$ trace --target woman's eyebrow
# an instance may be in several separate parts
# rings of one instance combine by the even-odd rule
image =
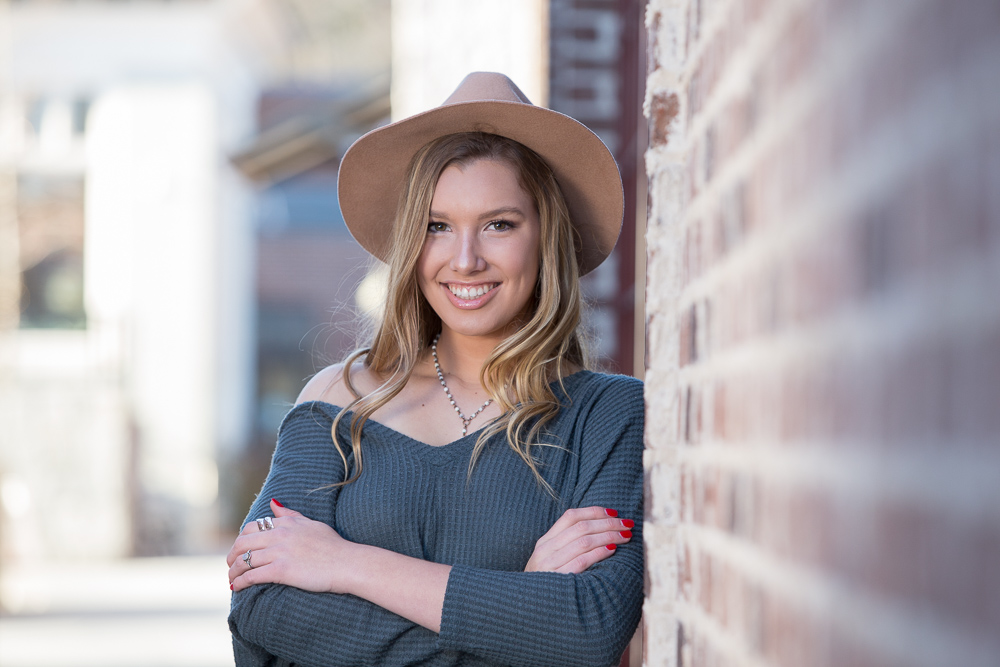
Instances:
[[[526,216],[518,206],[504,206],[481,213],[478,219],[484,220],[498,217],[507,214],[512,214],[524,217]],[[449,216],[445,213],[437,211],[431,210],[429,214],[431,218],[436,219],[448,220]]]
[[[483,213],[480,217],[481,220],[495,218],[507,214],[512,214],[525,217],[525,215],[520,208],[513,206],[505,206]]]

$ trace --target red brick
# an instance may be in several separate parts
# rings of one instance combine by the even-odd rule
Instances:
[[[710,560],[710,555],[703,553],[699,553],[697,562],[698,566],[697,572],[696,587],[698,594],[697,600],[700,607],[709,614],[711,615],[712,611],[711,605],[712,601],[711,593],[712,587],[712,574]]]
[[[693,305],[688,307],[681,319],[679,335],[680,347],[680,365],[684,366],[698,361],[698,320],[696,306]]]
[[[973,160],[975,177],[977,183],[976,212],[977,247],[983,249],[1000,247],[1000,188],[994,187],[1000,180],[1000,118],[996,118],[984,131]]]
[[[844,536],[837,518],[836,502],[830,495],[830,490],[808,487],[802,487],[788,495],[788,550],[787,554],[790,560],[821,569],[827,569],[837,548],[837,540]]]
[[[826,633],[823,625],[810,611],[794,601],[778,595],[764,594],[762,609],[762,655],[771,664],[784,667],[798,667],[804,665],[819,667],[826,665]]]
[[[740,585],[743,591],[744,606],[743,629],[742,636],[750,652],[759,656],[763,651],[765,642],[764,633],[764,590],[758,582],[743,580]]]
[[[820,37],[824,28],[821,17],[821,7],[815,3],[807,3],[799,6],[791,17],[785,22],[782,32],[775,41],[775,51],[766,59],[765,64],[770,70],[769,76],[773,78],[775,84],[782,90],[790,89],[797,85],[808,71],[813,68],[817,61],[818,50],[824,42]]]
[[[688,466],[679,463],[678,468],[678,481],[679,485],[678,502],[678,518],[680,523],[686,523],[692,521],[692,504]]]
[[[689,602],[694,602],[696,599],[693,580],[691,554],[691,549],[689,545],[685,544],[681,550],[679,569],[678,590],[680,597]]]
[[[798,248],[796,253],[786,259],[789,267],[788,277],[790,296],[788,315],[791,322],[800,326],[809,325],[837,313],[852,302],[857,292],[855,262],[851,245],[854,236],[839,228],[835,228],[813,240],[806,246]]]
[[[834,626],[831,630],[831,637],[828,655],[828,664],[835,666],[840,665],[849,665],[853,667],[909,667],[910,663],[902,663],[894,661],[873,647],[862,643],[857,637],[846,634],[841,628]]]
[[[745,0],[744,18],[745,22],[743,29],[748,31],[755,27],[755,23],[759,22],[769,8],[770,4],[770,0]]]
[[[671,124],[676,120],[680,108],[678,98],[675,93],[659,93],[652,97],[650,108],[650,145],[654,147],[660,147],[669,145]]]
[[[727,392],[727,385],[722,381],[717,381],[713,386],[714,405],[712,418],[713,428],[713,435],[717,440],[724,441],[728,438],[730,433],[727,427],[727,415],[731,414],[727,407],[727,400],[731,400],[731,394]]]
[[[943,617],[950,617],[953,623],[984,635],[991,634],[1000,623],[1000,584],[995,574],[996,563],[1000,561],[1000,527],[990,519],[958,519],[940,512],[907,505],[888,504],[875,507],[873,519],[874,539],[866,543],[861,584],[888,597],[901,600],[913,607],[930,608]]]
[[[962,337],[954,341],[951,353],[953,387],[948,396],[954,427],[952,436],[960,440],[981,441],[987,448],[995,447],[1000,429],[1000,370],[1000,331],[995,326],[992,331],[976,332],[963,332]]]

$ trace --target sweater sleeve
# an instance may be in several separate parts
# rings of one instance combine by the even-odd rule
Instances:
[[[314,593],[283,585],[268,584],[249,587],[233,595],[229,620],[237,667],[275,667],[289,664],[324,667],[374,665],[390,662],[402,663],[396,656],[422,657],[436,652],[436,634],[365,600],[349,595]],[[281,426],[269,474],[244,523],[272,514],[268,505],[271,497],[310,518],[335,527],[335,510],[340,488],[325,488],[346,478],[344,466],[329,434],[333,418],[315,404],[302,404],[291,411]]]
[[[599,506],[618,509],[621,517],[636,520],[632,541],[619,547],[614,555],[579,574],[505,572],[458,565],[452,569],[446,590],[439,644],[442,649],[470,652],[501,664],[517,666],[552,666],[615,665],[632,636],[640,618],[643,590],[642,518],[643,514],[643,406],[642,383],[622,376],[609,382],[581,417],[580,471],[572,501],[572,507]]]

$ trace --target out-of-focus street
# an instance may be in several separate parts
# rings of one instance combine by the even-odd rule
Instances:
[[[41,566],[5,566],[0,575],[0,600],[4,609],[0,619],[0,665],[6,667],[220,667],[234,664],[226,618],[230,598],[224,555],[203,557],[152,558]]]

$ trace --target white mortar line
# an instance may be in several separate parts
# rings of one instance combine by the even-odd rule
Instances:
[[[959,333],[975,339],[977,332],[990,332],[1000,328],[1000,301],[985,293],[993,286],[1000,285],[1000,249],[989,256],[969,258],[965,263],[954,259],[948,267],[930,275],[920,275],[901,283],[873,298],[849,304],[832,315],[805,326],[790,326],[774,334],[765,334],[731,344],[717,352],[711,351],[695,363],[678,369],[680,384],[704,382],[721,375],[729,376],[739,372],[766,370],[801,360],[821,360],[839,354],[863,352],[871,357],[875,353],[916,348],[922,344],[952,339]],[[709,327],[716,327],[718,315],[713,313]]]
[[[1000,521],[1000,455],[990,441],[953,443],[946,451],[908,448],[892,448],[888,451],[868,449],[864,442],[810,443],[792,443],[778,447],[768,442],[744,442],[734,445],[709,442],[682,449],[677,464],[699,467],[711,467],[758,476],[764,484],[781,484],[788,488],[805,488],[835,492],[834,501],[854,507],[870,507],[879,502],[903,503],[907,506],[937,511],[960,520],[970,518]]]

